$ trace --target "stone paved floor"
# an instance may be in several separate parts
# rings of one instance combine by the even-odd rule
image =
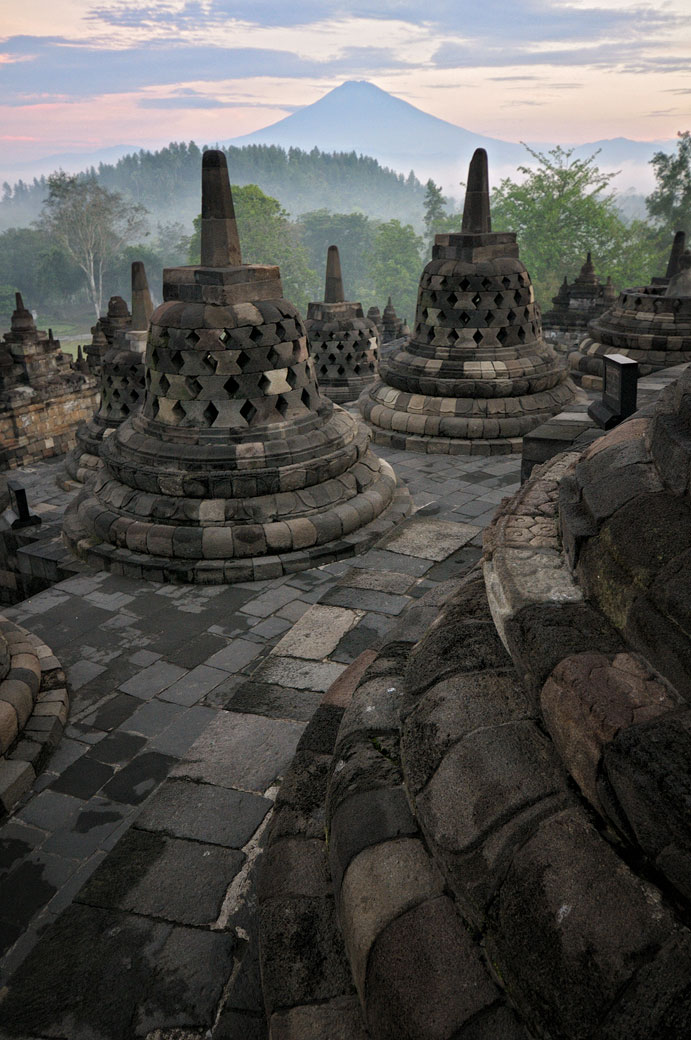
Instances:
[[[265,1036],[254,948],[252,873],[277,786],[305,726],[327,688],[363,650],[370,648],[432,584],[459,575],[479,556],[480,532],[503,497],[517,488],[520,459],[429,456],[377,448],[409,486],[418,512],[380,545],[360,557],[267,582],[218,587],[165,586],[93,572],[79,574],[4,612],[43,638],[65,665],[72,691],[70,721],[61,742],[32,791],[0,830],[0,986],[0,1035],[84,1040],[138,1037],[164,1040],[175,1027],[197,1027],[183,1036],[247,1040]],[[58,517],[70,496],[56,490],[54,462],[16,473],[28,488],[30,505],[48,519]]]

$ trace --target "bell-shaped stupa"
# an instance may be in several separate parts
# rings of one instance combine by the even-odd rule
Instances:
[[[574,334],[583,333],[590,321],[598,316],[611,305],[616,296],[610,277],[603,286],[595,270],[589,250],[586,259],[573,283],[568,283],[566,276],[556,296],[552,298],[553,308],[543,315],[543,326],[545,330],[553,330],[559,333]]]
[[[461,454],[490,454],[520,451],[522,436],[564,408],[575,392],[563,363],[543,339],[540,316],[528,273],[519,258],[515,234],[491,232],[486,151],[478,149],[471,160],[461,233],[436,235],[432,259],[421,276],[414,332],[410,343],[381,361],[379,381],[361,396],[359,405],[378,443],[425,452]]]
[[[143,409],[122,423],[101,445],[102,468],[65,514],[64,537],[78,554],[114,571],[160,580],[217,583],[272,577],[349,555],[362,549],[409,510],[408,490],[399,490],[391,467],[371,453],[367,430],[320,393],[304,327],[296,307],[284,299],[277,266],[243,264],[224,153],[207,150],[202,163],[201,265],[164,270],[162,305],[152,314],[146,356],[146,388]]]
[[[89,368],[92,374],[98,377],[103,359],[107,350],[113,346],[117,334],[131,327],[132,317],[127,307],[126,301],[121,296],[112,296],[109,300],[107,312],[99,318],[95,326],[91,327],[92,341],[84,349]]]
[[[602,388],[603,355],[621,354],[637,362],[639,377],[661,369],[691,362],[691,295],[688,278],[682,274],[689,264],[689,252],[684,250],[685,236],[683,232],[676,232],[665,276],[651,279],[650,285],[623,290],[607,310],[589,323],[586,335],[567,357],[573,377],[587,389],[598,390]]]
[[[76,444],[65,460],[65,467],[70,477],[81,483],[94,472],[99,463],[101,444],[125,419],[142,407],[144,395],[145,369],[144,362],[149,323],[153,310],[144,264],[140,261],[134,261],[131,268],[132,304],[131,324],[128,312],[128,324],[114,330],[113,344],[104,351],[99,369],[100,395],[99,408],[89,422],[78,428],[76,435]],[[120,297],[114,297],[123,304],[126,312],[126,305]]]
[[[345,301],[339,253],[335,244],[328,247],[324,302],[309,302],[305,325],[320,387],[324,394],[338,404],[355,400],[367,385],[374,381],[378,363],[379,333],[376,323],[364,314],[361,303]]]
[[[382,319],[383,332],[382,333],[382,342],[388,344],[403,337],[405,325],[403,319],[399,318],[393,305],[391,295],[388,300],[383,312]]]

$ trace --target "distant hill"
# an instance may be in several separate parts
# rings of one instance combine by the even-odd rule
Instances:
[[[232,139],[231,144],[273,143],[286,148],[297,147],[308,150],[315,145],[326,150],[351,150],[374,157],[402,173],[412,169],[422,181],[430,177],[458,198],[462,193],[457,184],[466,177],[468,163],[475,148],[484,146],[488,152],[491,178],[495,184],[504,176],[514,176],[517,165],[531,165],[530,156],[521,144],[478,134],[433,116],[365,81],[348,81],[329,92],[320,99],[273,124],[249,135]],[[575,146],[575,156],[586,157],[599,150],[598,165],[605,171],[622,169],[622,174],[617,183],[619,190],[650,191],[653,176],[647,164],[655,151],[674,151],[675,142],[665,140],[644,142],[615,138]],[[555,144],[541,143],[534,146],[543,152]],[[568,148],[568,141],[557,142]]]
[[[325,208],[333,212],[362,211],[365,215],[381,220],[395,218],[421,226],[424,187],[414,175],[404,176],[382,166],[376,159],[345,152],[329,154],[314,148],[309,152],[294,148],[287,150],[277,146],[255,145],[225,147],[232,183],[240,185],[255,183],[266,193],[275,197],[294,218],[308,211]],[[178,222],[189,228],[200,207],[201,148],[191,143],[174,143],[156,152],[142,150],[84,172],[83,176],[93,173],[104,187],[147,207],[153,224]],[[0,231],[12,226],[25,226],[37,217],[47,193],[46,177],[41,177],[28,184],[22,182],[6,188],[0,204]]]

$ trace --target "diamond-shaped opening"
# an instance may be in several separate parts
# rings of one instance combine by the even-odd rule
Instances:
[[[291,389],[294,389],[297,383],[297,374],[293,368],[289,368],[286,375],[286,380]]]
[[[359,375],[361,371],[361,367],[358,363],[354,367],[354,374]]]
[[[250,356],[243,350],[240,351],[235,359],[236,363],[240,369],[241,372],[243,372],[251,360]]]
[[[507,315],[507,318],[510,323],[513,323],[516,319],[517,316],[513,309],[510,309]]]
[[[504,288],[508,289],[509,288],[511,284],[511,279],[506,276],[502,279],[502,283],[504,287]]]
[[[257,413],[257,410],[250,400],[246,400],[240,409],[240,413],[241,415],[248,425],[250,425]]]
[[[160,356],[157,347],[153,347],[150,356],[150,363],[153,368],[158,368],[160,361]]]
[[[498,307],[501,307],[503,303],[504,298],[502,293],[497,293],[494,298],[495,305]]]
[[[152,417],[155,418],[157,417],[160,409],[158,399],[154,397],[151,403],[151,407]]]
[[[429,328],[428,331],[427,335],[427,339],[428,343],[432,343],[433,342],[435,333],[433,328]]]
[[[299,340],[295,340],[293,343],[293,361],[299,361],[302,351],[302,346]]]
[[[288,410],[288,403],[283,395],[278,395],[275,408],[284,419]]]
[[[481,305],[482,301],[481,297],[480,297],[479,293],[476,293],[473,297],[471,303],[477,308]]]
[[[516,290],[514,293],[514,301],[518,304],[520,304],[522,299],[522,294],[520,290]]]
[[[453,309],[458,301],[458,296],[454,293],[450,293],[447,297],[447,302]]]
[[[203,387],[199,380],[195,377],[188,377],[185,382],[188,389],[193,396],[196,397],[199,395],[203,388]]]
[[[215,372],[217,368],[218,361],[217,357],[214,353],[208,352],[204,355],[203,360],[204,364],[213,372]]]
[[[225,345],[230,341],[232,333],[227,329],[223,329],[223,330],[218,337],[221,343]]]
[[[112,396],[114,400],[119,400],[120,398],[120,391],[117,389],[113,389],[112,392]]]
[[[165,374],[161,374],[159,378],[159,395],[165,396],[170,388],[170,384],[168,379]]]
[[[186,419],[186,413],[183,406],[182,406],[181,402],[177,401],[174,406],[172,410],[172,415],[175,421],[179,423]]]
[[[258,385],[261,392],[266,395],[270,393],[271,383],[266,374],[262,374],[259,380],[259,384]]]
[[[421,322],[426,322],[428,314],[428,308],[424,307],[420,313],[420,318]]]
[[[139,367],[138,365],[131,365],[128,369],[128,373],[130,377],[134,377],[137,375]]]
[[[185,337],[187,343],[189,343],[193,348],[198,343],[201,338],[195,330],[191,330]]]
[[[464,311],[460,313],[459,318],[460,323],[465,326],[469,323],[470,317],[467,312]]]
[[[224,384],[224,388],[227,393],[231,396],[235,396],[238,390],[240,385],[238,381],[231,375]]]
[[[309,393],[305,387],[302,392],[301,397],[301,401],[305,408],[310,410],[311,406],[311,401]]]
[[[503,345],[507,339],[508,335],[506,328],[502,327],[497,333],[497,340]]]
[[[373,372],[375,371],[375,364],[372,362],[370,362],[368,368],[369,366],[370,371]]]
[[[328,356],[328,360],[330,364],[335,364],[336,360],[336,356],[332,353],[331,352]]]
[[[340,377],[341,376],[345,375],[345,368],[341,365],[340,364],[337,368],[337,373]]]
[[[484,289],[488,289],[491,287],[492,283],[487,277],[483,277],[482,282],[481,280],[481,285]]]
[[[262,337],[263,333],[263,329],[261,325],[256,325],[251,328],[249,338],[255,343],[259,341]]]
[[[473,337],[474,341],[479,345],[483,339],[483,332],[479,329],[474,332]]]
[[[123,415],[128,415],[130,411],[130,410],[129,406],[125,403],[123,403],[121,407],[121,411]]]
[[[210,401],[207,405],[202,414],[206,425],[210,427],[213,425],[219,414],[218,408]]]
[[[184,363],[184,357],[180,351],[172,351],[169,356],[170,358],[170,363],[175,373],[179,373]]]
[[[525,329],[523,326],[519,326],[517,335],[521,343],[525,343],[526,335]]]
[[[320,366],[319,370],[319,374],[323,376],[327,374],[328,370],[328,366],[324,364]]]
[[[489,311],[488,311],[486,315],[486,320],[489,325],[494,319],[494,315],[493,312]]]
[[[281,339],[285,337],[285,331],[286,333],[285,327],[283,323],[279,321],[276,324],[275,328],[277,336]]]
[[[280,356],[273,346],[268,349],[267,355],[267,361],[269,365],[273,368],[280,367]]]
[[[471,283],[467,277],[463,277],[459,283],[459,286],[462,291],[465,292],[470,288]]]
[[[452,345],[456,343],[459,340],[460,336],[456,329],[450,329],[447,338],[448,343]]]

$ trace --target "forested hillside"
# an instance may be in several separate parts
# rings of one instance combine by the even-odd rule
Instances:
[[[375,159],[350,153],[324,153],[315,148],[310,152],[264,145],[225,148],[232,182],[239,185],[256,184],[268,195],[278,198],[291,217],[324,208],[334,212],[360,211],[376,220],[398,219],[420,225],[424,188],[412,172],[406,177],[381,166]],[[158,224],[181,223],[191,230],[192,221],[199,211],[201,149],[194,143],[173,143],[157,152],[141,151],[124,157],[114,164],[102,164],[81,174],[82,178],[95,177],[101,186],[145,207],[154,228]],[[14,185],[5,184],[0,202],[0,230],[10,227],[25,227],[38,217],[48,192],[47,179],[43,177],[28,184],[21,181]]]

